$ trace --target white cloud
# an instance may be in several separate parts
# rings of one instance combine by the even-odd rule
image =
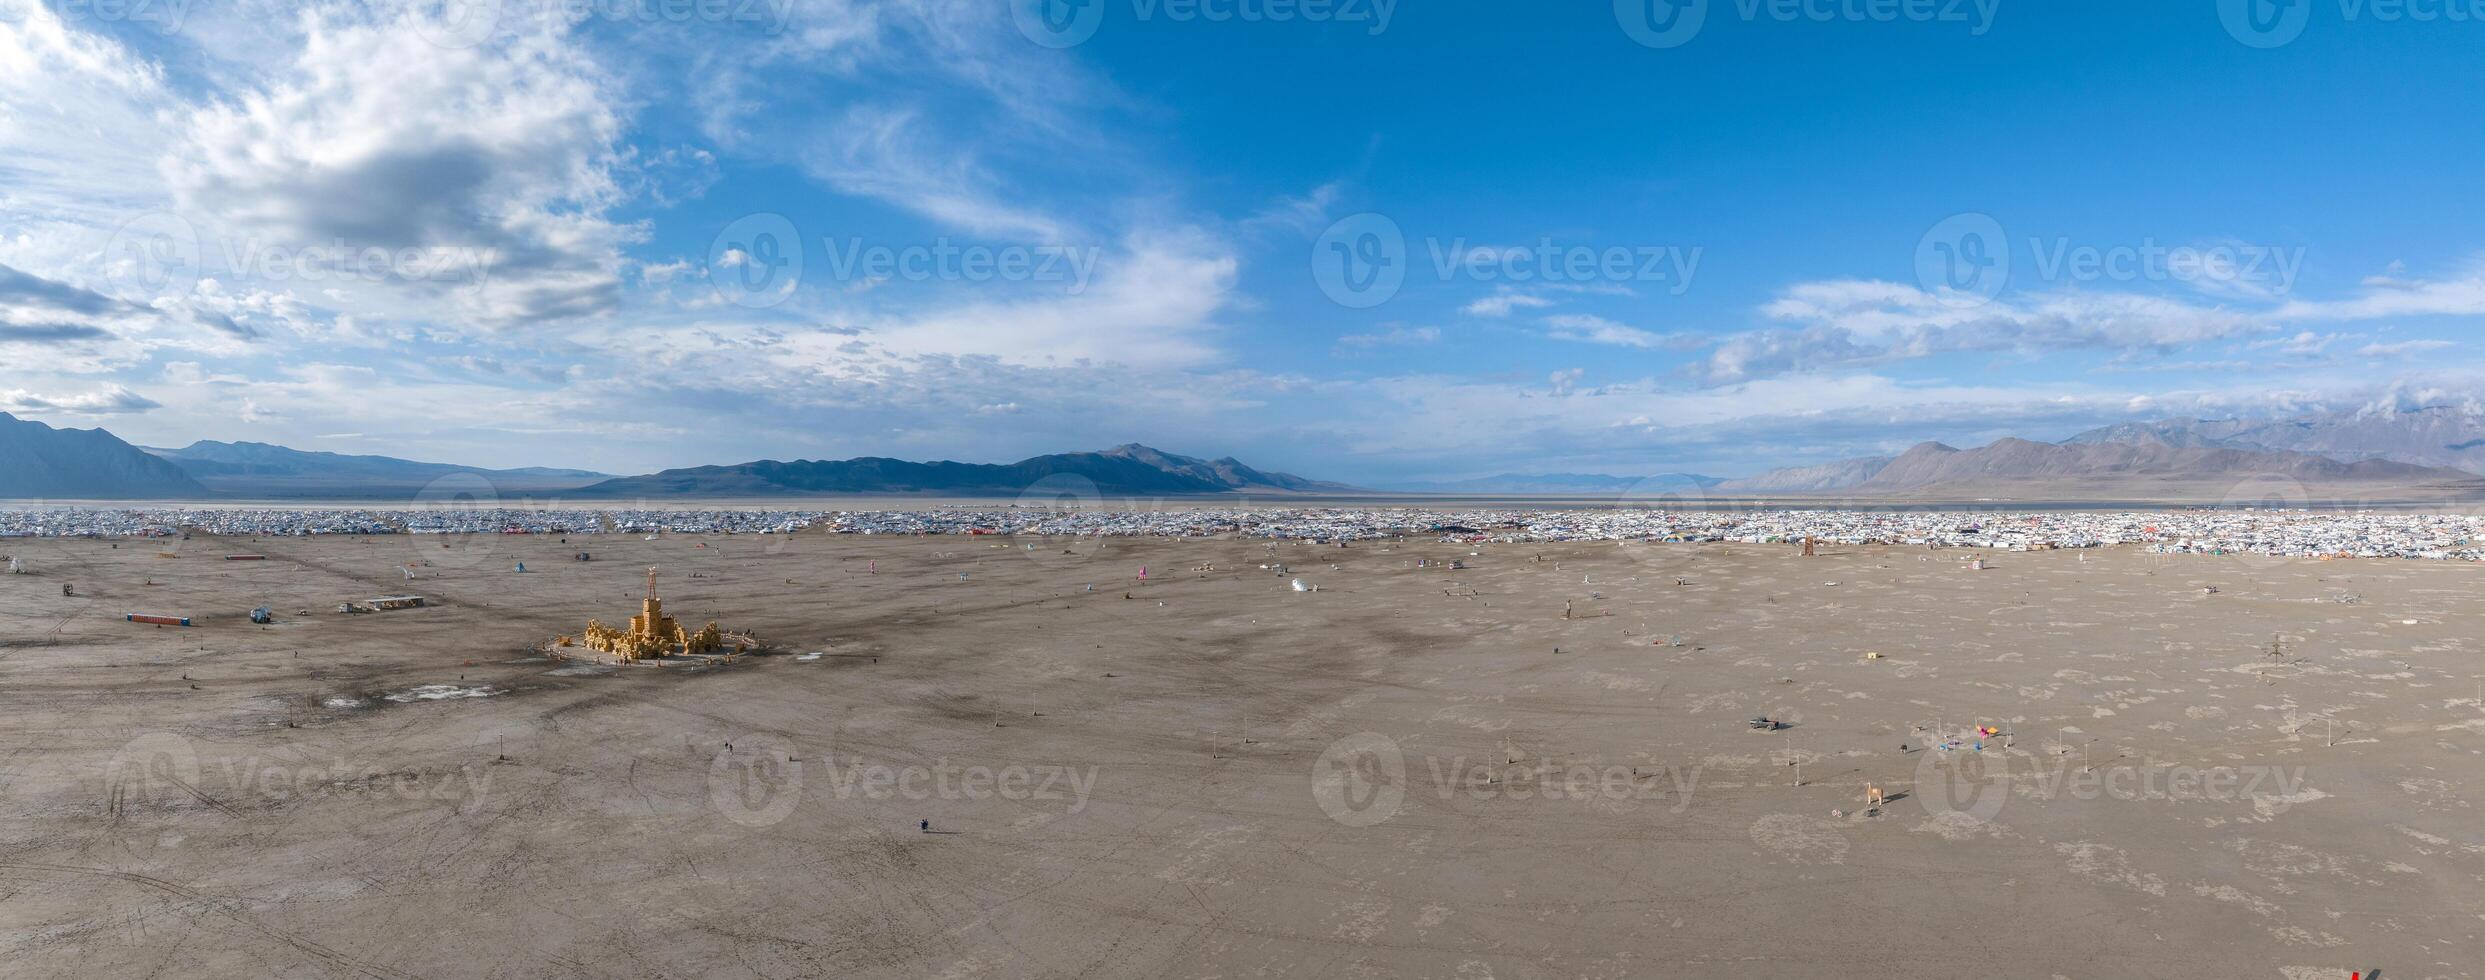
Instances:
[[[2412,340],[2369,344],[2357,349],[2356,354],[2362,357],[2400,357],[2420,352],[2445,349],[2458,346],[2455,342],[2443,340],[2421,340]]]
[[[482,268],[441,282],[391,271],[382,281],[422,295],[445,292],[477,324],[505,326],[610,312],[617,302],[619,250],[642,232],[604,217],[625,196],[617,176],[624,119],[609,77],[560,25],[541,18],[514,18],[489,42],[466,47],[433,46],[412,16],[360,18],[329,10],[301,14],[301,41],[263,79],[199,106],[180,144],[165,155],[163,176],[201,227],[210,264],[267,249],[333,248],[354,256],[370,248],[421,255],[447,249],[478,257]]]
[[[1035,209],[1012,202],[1025,197],[1003,193],[997,180],[967,148],[935,146],[937,138],[913,110],[861,107],[850,110],[840,124],[822,128],[802,158],[805,170],[843,192],[879,199],[975,234],[1017,238],[1044,244],[1067,244],[1073,236],[1066,224]]]
[[[1838,280],[1799,284],[1762,307],[1763,314],[1798,326],[1747,332],[1726,337],[1700,373],[1714,384],[1785,373],[1872,364],[1958,352],[2039,352],[2065,350],[2166,350],[2197,343],[2244,336],[2268,329],[2261,320],[2243,313],[2153,296],[2064,292],[1989,301],[1882,281]]]
[[[118,384],[110,384],[100,388],[71,395],[43,395],[22,389],[0,390],[0,409],[20,413],[59,413],[93,416],[131,414],[145,412],[161,407],[160,403]]]
[[[1705,342],[1696,336],[1684,334],[1662,334],[1630,326],[1597,316],[1581,314],[1565,314],[1546,317],[1543,321],[1549,328],[1547,335],[1550,339],[1646,349],[1687,349]]]
[[[1555,301],[1535,294],[1513,291],[1505,288],[1492,295],[1474,300],[1462,308],[1462,312],[1472,316],[1498,318],[1507,316],[1517,308],[1545,308],[1555,305]]]
[[[1340,335],[1336,342],[1340,349],[1367,350],[1387,346],[1409,346],[1435,343],[1441,338],[1441,332],[1438,328],[1429,326],[1409,327],[1399,324],[1389,324],[1387,330],[1369,333]]]
[[[2452,278],[2431,280],[2384,274],[2363,279],[2363,292],[2346,299],[2329,301],[2293,300],[2281,305],[2272,315],[2281,320],[2359,320],[2411,316],[2464,316],[2485,315],[2485,260],[2471,261]]]

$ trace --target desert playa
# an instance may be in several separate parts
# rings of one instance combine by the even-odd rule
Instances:
[[[603,535],[585,546],[542,535],[6,540],[28,574],[0,576],[0,958],[25,976],[718,977],[2074,977],[2460,978],[2485,973],[2485,703],[2485,586],[2471,563],[2149,553],[2136,546],[2020,553],[1837,544],[1447,543],[834,535]],[[634,611],[653,565],[670,614],[763,637],[767,652],[648,666],[547,658],[540,643]],[[337,605],[407,592],[424,606],[350,615]],[[132,613],[191,617],[188,628],[126,621]]]

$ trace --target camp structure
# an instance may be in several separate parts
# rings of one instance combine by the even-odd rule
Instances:
[[[167,626],[190,627],[192,623],[189,617],[183,617],[133,613],[126,615],[125,620],[129,622]]]
[[[649,567],[641,614],[630,619],[625,629],[614,629],[591,619],[580,636],[563,636],[554,642],[563,647],[581,645],[628,662],[679,654],[684,656],[711,653],[723,648],[724,635],[714,621],[694,632],[685,630],[675,618],[664,613],[656,585],[657,568]]]
[[[401,595],[375,598],[366,600],[365,605],[374,610],[392,610],[425,607],[428,603],[425,597],[418,595]]]

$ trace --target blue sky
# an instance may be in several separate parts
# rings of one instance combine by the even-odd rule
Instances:
[[[366,5],[0,1],[0,410],[161,445],[213,437],[494,465],[564,465],[623,472],[747,459],[876,455],[990,461],[1132,441],[1371,485],[1521,471],[1722,473],[2005,435],[2052,438],[2115,420],[2471,402],[2481,373],[2471,328],[2485,312],[2485,131],[2475,125],[2485,8],[2438,0],[2035,4],[1626,0],[1553,4],[1104,0],[643,2],[518,0]]]

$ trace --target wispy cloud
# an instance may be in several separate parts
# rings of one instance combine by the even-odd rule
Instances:
[[[1727,383],[1784,373],[1876,364],[1957,352],[2038,352],[2064,350],[2168,350],[2201,342],[2246,336],[2269,329],[2263,321],[2243,313],[2155,296],[2066,292],[1988,301],[1883,281],[1837,280],[1796,285],[1760,309],[1764,315],[1796,326],[1746,332],[1725,337],[1700,373],[1712,383]]]
[[[2447,349],[2459,346],[2454,342],[2445,340],[2420,339],[2368,344],[2355,350],[2357,355],[2363,357],[2401,357],[2422,352]]]
[[[94,390],[66,396],[44,395],[21,389],[0,390],[0,407],[13,412],[52,412],[92,416],[134,414],[162,407],[160,403],[118,384],[112,384]]]
[[[1694,334],[1682,333],[1659,333],[1623,324],[1599,316],[1580,314],[1562,314],[1544,318],[1550,339],[1646,349],[1689,350],[1704,345],[1706,340]]]
[[[1442,334],[1438,328],[1429,326],[1409,327],[1399,324],[1391,324],[1386,330],[1368,333],[1342,335],[1336,340],[1337,348],[1364,351],[1382,347],[1425,345],[1437,342]]]

